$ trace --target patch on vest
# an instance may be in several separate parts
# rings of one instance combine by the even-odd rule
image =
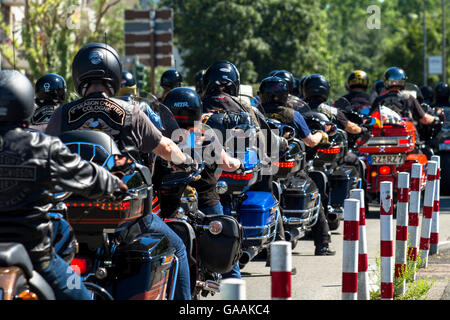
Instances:
[[[18,186],[20,182],[37,182],[37,172],[36,167],[21,165],[22,162],[20,158],[5,152],[0,154],[0,194],[4,194],[14,188]],[[8,193],[7,197],[6,197],[0,201],[0,205],[5,206],[15,205],[27,197],[27,195],[23,190],[19,192]]]
[[[125,124],[126,113],[124,108],[118,104],[111,100],[102,98],[100,99],[88,99],[82,102],[71,107],[68,111],[68,123],[71,124],[76,122],[85,116],[89,113],[99,113],[103,114],[114,123],[121,126]],[[89,116],[92,117],[92,115]]]

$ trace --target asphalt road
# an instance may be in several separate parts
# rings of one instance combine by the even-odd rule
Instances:
[[[342,288],[341,283],[342,279],[343,241],[343,224],[341,223],[339,228],[332,232],[332,248],[337,251],[336,256],[314,256],[314,247],[312,239],[302,239],[292,253],[292,262],[298,272],[292,276],[292,300],[342,300]],[[441,197],[439,226],[440,224],[439,237],[439,254],[430,256],[428,268],[418,271],[418,277],[429,277],[435,279],[434,287],[430,292],[428,299],[437,300],[444,298],[450,299],[450,256],[445,260],[450,251],[450,228],[450,197]],[[256,259],[252,261],[241,270],[242,277],[246,285],[246,299],[251,300],[271,300],[271,285],[270,268],[265,266],[265,261]],[[376,260],[380,253],[380,232],[379,207],[371,206],[369,211],[366,215],[367,242],[369,270],[373,270],[369,274],[372,290],[377,288],[375,272],[376,268]],[[220,300],[220,294],[206,299]],[[397,223],[394,218],[393,229]],[[393,234],[395,240],[395,228]]]

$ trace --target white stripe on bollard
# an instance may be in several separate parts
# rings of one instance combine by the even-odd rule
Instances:
[[[358,285],[357,294],[358,300],[370,300],[369,280],[368,273],[368,264],[366,226],[365,217],[365,209],[364,194],[364,190],[360,189],[355,189],[350,191],[350,198],[360,200],[359,232],[359,239],[358,270]]]
[[[439,210],[440,204],[440,174],[441,170],[440,163],[440,156],[432,156],[431,159],[432,161],[436,161],[438,165],[434,200],[431,227],[430,242],[429,255],[433,255],[438,253],[439,237],[439,222],[440,208]]]
[[[360,201],[356,199],[346,199],[344,202],[344,220],[343,253],[342,290],[342,300],[357,300],[358,280],[358,258],[359,226],[360,205]]]
[[[403,172],[398,174],[397,203],[396,233],[395,262],[395,272],[396,294],[401,295],[405,294],[406,284],[405,273],[407,265],[407,243],[408,235],[407,231],[408,225],[408,207],[410,188],[409,184],[410,182],[409,173]]]
[[[220,286],[220,294],[221,300],[246,300],[246,284],[245,280],[232,278],[228,278],[221,281]]]
[[[434,198],[437,174],[437,162],[433,161],[429,161],[427,167],[427,179],[424,198],[423,215],[421,229],[421,235],[419,247],[421,262],[419,267],[426,268],[428,265],[428,260],[430,240],[432,214],[433,210]]]
[[[271,281],[272,300],[291,300],[291,283],[292,261],[292,246],[290,242],[284,241],[278,241],[271,243],[270,248]]]
[[[393,209],[393,195],[392,182],[380,182],[380,231],[381,265],[381,300],[393,300],[393,237],[392,233]]]
[[[412,164],[411,172],[410,185],[409,213],[408,220],[408,232],[409,236],[408,241],[408,260],[412,262],[413,268],[415,270],[416,263],[417,259],[418,246],[418,238],[419,216],[421,204],[421,183],[423,167],[422,164]],[[414,271],[412,276],[412,280],[415,280],[416,275]]]

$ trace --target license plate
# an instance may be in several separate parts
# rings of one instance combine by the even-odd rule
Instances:
[[[445,150],[450,150],[450,144],[439,144],[439,149],[440,151]]]
[[[400,165],[404,163],[405,161],[405,156],[401,154],[392,154],[388,155],[372,155],[372,165]]]

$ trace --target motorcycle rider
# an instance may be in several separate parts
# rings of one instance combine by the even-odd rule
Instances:
[[[120,150],[136,149],[143,153],[151,154],[153,152],[164,159],[172,162],[180,167],[184,167],[186,162],[191,163],[192,159],[183,153],[171,139],[164,137],[137,105],[132,105],[120,99],[110,98],[118,92],[121,84],[122,66],[119,56],[115,49],[104,43],[91,43],[80,49],[73,60],[72,67],[72,75],[75,88],[82,98],[78,100],[62,106],[55,111],[47,127],[46,134],[57,136],[64,131],[75,130],[100,130],[111,136],[116,142]],[[176,249],[176,255],[179,259],[180,265],[175,292],[175,299],[190,300],[190,286],[189,269],[186,251],[183,241],[155,214],[147,214],[138,221],[142,233],[158,232],[165,234]]]
[[[351,134],[361,135],[368,132],[367,128],[363,126],[361,127],[354,123],[348,120],[344,113],[339,109],[326,104],[330,93],[330,85],[327,79],[322,74],[312,74],[305,79],[303,86],[305,100],[311,110],[312,110],[324,113],[332,122],[336,123],[339,128]]]
[[[183,82],[183,78],[181,74],[178,70],[172,68],[163,72],[160,79],[160,85],[163,89],[163,93],[160,99],[160,101],[164,101],[165,98],[169,91],[177,87],[181,87]]]
[[[360,112],[362,109],[369,108],[371,104],[370,99],[370,95],[366,93],[369,83],[369,81],[367,73],[361,70],[356,70],[351,73],[347,79],[346,84],[346,89],[348,90],[348,94],[347,94],[342,97],[351,103],[351,107],[344,111],[353,111]]]
[[[267,117],[278,120],[283,123],[293,127],[301,140],[309,147],[314,147],[320,144],[328,144],[328,135],[322,131],[311,133],[302,115],[297,111],[287,106],[288,100],[288,94],[289,90],[285,81],[278,77],[272,76],[262,80],[259,89],[259,93],[262,107]],[[316,224],[311,228],[314,235],[315,255],[334,255],[335,251],[330,248],[331,239],[329,227],[323,210],[320,210],[318,219]]]
[[[160,131],[164,130],[160,116],[155,112],[151,108],[148,104],[142,101],[138,101],[137,94],[137,84],[135,79],[132,73],[126,70],[122,71],[122,77],[120,89],[118,95],[121,99],[130,103],[131,104],[135,104],[139,105],[140,109],[147,115],[152,122]]]
[[[53,73],[48,73],[39,78],[36,82],[35,87],[35,102],[37,107],[31,120],[29,128],[44,132],[48,122],[56,108],[65,103],[67,94],[67,87],[65,79],[60,75]]]
[[[421,85],[420,89],[423,99],[423,103],[424,103],[429,106],[431,106],[433,103],[434,97],[434,93],[433,89],[429,86],[424,86],[426,85],[422,86]]]
[[[215,110],[221,110],[239,112],[246,112],[252,117],[257,128],[257,138],[259,154],[263,169],[261,181],[252,186],[251,190],[258,191],[273,192],[272,181],[272,172],[267,173],[263,171],[271,167],[271,163],[277,159],[279,155],[279,151],[288,147],[288,143],[286,139],[274,133],[266,121],[266,119],[259,109],[250,105],[243,99],[238,98],[240,83],[240,75],[239,71],[234,64],[228,61],[217,61],[210,66],[207,70],[204,77],[205,93],[202,98],[203,108],[203,113],[213,112]],[[284,233],[283,222],[280,214],[277,223],[277,231],[276,240],[285,240]],[[270,258],[265,261],[269,262]]]
[[[383,105],[398,113],[399,115],[420,123],[424,125],[431,125],[440,123],[440,119],[425,112],[416,98],[401,91],[405,90],[407,77],[403,69],[396,67],[389,67],[384,74],[384,84],[387,91],[375,99],[371,107],[371,114],[379,110],[379,108]]]
[[[285,81],[286,81],[288,89],[289,94],[288,95],[288,100],[287,105],[293,109],[298,111],[300,112],[304,111],[307,107],[305,101],[303,100],[299,97],[293,94],[294,89],[295,85],[295,79],[292,73],[286,70],[278,70],[274,72],[273,71],[273,76],[279,77]]]
[[[0,164],[3,168],[0,172],[0,225],[0,242],[17,242],[23,244],[29,254],[34,268],[48,283],[53,288],[56,299],[67,300],[65,299],[91,300],[90,294],[79,277],[55,251],[52,245],[53,226],[47,213],[51,209],[52,193],[56,192],[54,187],[58,185],[64,189],[92,199],[113,198],[113,192],[128,190],[121,180],[95,164],[82,160],[77,154],[73,154],[59,139],[33,131],[26,130],[26,125],[33,115],[34,109],[33,97],[34,93],[32,84],[26,77],[17,71],[3,69],[0,73],[0,141]],[[76,277],[80,287],[68,288],[68,283],[72,282]]]
[[[443,82],[439,82],[434,88],[435,100],[433,107],[450,107],[450,90],[448,84]]]
[[[210,158],[206,158],[206,153],[202,153],[205,164],[205,168],[202,172],[199,180],[195,181],[190,184],[197,192],[198,196],[198,207],[200,211],[207,215],[218,214],[223,214],[223,209],[220,203],[220,197],[216,190],[217,180],[216,171],[218,168],[226,172],[245,171],[244,165],[239,159],[229,156],[225,151],[218,138],[214,135],[214,131],[207,126],[201,123],[202,111],[203,109],[201,100],[196,92],[189,88],[179,87],[171,90],[167,95],[164,104],[172,111],[181,129],[188,130],[194,130],[198,132],[203,132],[198,140],[205,139],[204,144],[213,143],[213,151]],[[237,263],[229,273],[223,275],[223,278],[241,278],[239,264]]]

